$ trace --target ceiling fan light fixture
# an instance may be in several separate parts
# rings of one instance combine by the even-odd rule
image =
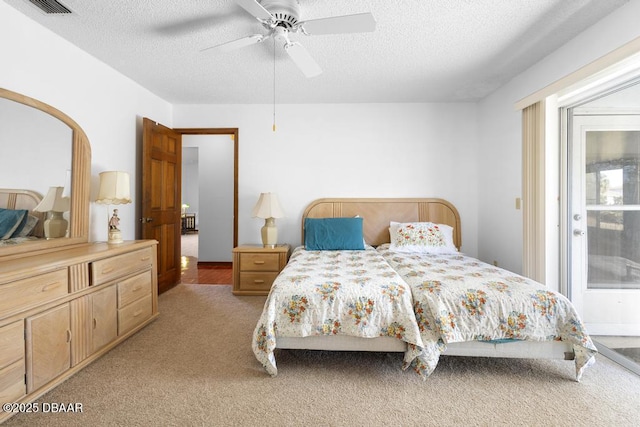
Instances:
[[[275,26],[291,29],[295,28],[299,21],[300,13],[300,6],[298,0],[263,0],[259,3],[267,10],[268,10],[275,19]]]

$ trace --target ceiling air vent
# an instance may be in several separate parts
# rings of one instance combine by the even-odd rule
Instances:
[[[69,14],[73,12],[61,3],[56,0],[27,0],[31,3],[36,6],[40,9],[47,14]]]

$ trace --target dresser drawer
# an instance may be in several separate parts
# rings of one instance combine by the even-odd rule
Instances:
[[[240,271],[279,271],[279,265],[280,255],[277,253],[240,253]]]
[[[0,313],[9,310],[16,311],[34,305],[47,302],[56,298],[64,296],[68,294],[68,276],[67,269],[62,269],[20,280],[8,284],[0,285]]]
[[[143,297],[151,294],[152,290],[152,279],[150,270],[137,275],[118,283],[118,308],[122,308]]]
[[[0,403],[8,403],[15,402],[26,394],[25,371],[25,363],[24,359],[21,359],[4,368],[0,368]]]
[[[24,334],[24,321],[18,321],[0,328],[0,369],[19,360],[24,359],[24,351],[25,347]]]
[[[240,290],[247,291],[259,290],[260,291],[269,291],[275,279],[279,273],[277,272],[241,272],[240,275]]]
[[[129,253],[115,256],[108,259],[96,261],[91,264],[92,285],[99,285],[120,277],[151,267],[153,257],[152,248],[146,248]]]
[[[151,294],[134,302],[123,308],[118,310],[118,335],[122,335],[125,334],[151,317],[152,313],[152,299]]]

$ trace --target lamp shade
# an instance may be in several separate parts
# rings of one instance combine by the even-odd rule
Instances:
[[[34,209],[34,211],[43,212],[64,212],[69,211],[70,205],[70,199],[67,197],[63,197],[64,187],[50,187],[46,195],[38,205]]]
[[[261,193],[258,201],[254,207],[252,213],[252,217],[256,217],[265,219],[270,218],[281,218],[285,216],[280,205],[276,193]]]
[[[65,181],[64,189],[62,193],[63,197],[70,197],[71,195],[71,191],[72,171],[70,170],[66,170]]]
[[[131,203],[130,188],[130,180],[128,172],[114,171],[100,172],[100,185],[96,202],[100,204],[109,204],[114,205]]]

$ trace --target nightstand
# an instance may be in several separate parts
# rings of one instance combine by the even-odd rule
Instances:
[[[288,261],[290,250],[290,245],[285,244],[283,245],[278,245],[274,248],[266,248],[260,245],[245,245],[239,246],[233,249],[233,294],[238,295],[268,295],[272,284],[276,277],[284,267]]]

